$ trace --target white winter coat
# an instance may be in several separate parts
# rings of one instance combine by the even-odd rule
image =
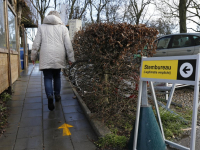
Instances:
[[[43,19],[43,24],[38,27],[38,30],[35,39],[33,43],[31,54],[31,60],[35,61],[38,50],[40,50],[39,67],[40,70],[47,69],[56,69],[65,68],[66,64],[66,54],[67,56],[69,61],[73,62],[75,61],[74,57],[74,53],[70,39],[68,30],[62,22],[60,18],[53,15],[49,15]]]

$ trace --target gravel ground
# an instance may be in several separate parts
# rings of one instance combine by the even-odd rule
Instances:
[[[177,88],[175,89],[174,94],[172,100],[172,102],[182,106],[184,108],[193,108],[193,104],[194,92],[194,88],[191,86],[186,86],[188,87],[183,87]],[[157,97],[160,98],[165,99],[165,95],[163,94],[157,94]]]

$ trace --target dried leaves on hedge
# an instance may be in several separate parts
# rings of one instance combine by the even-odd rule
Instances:
[[[142,55],[151,56],[155,53],[156,45],[154,42],[158,33],[156,29],[147,27],[144,25],[133,25],[125,23],[117,24],[101,23],[99,24],[93,24],[83,29],[76,34],[73,42],[73,46],[75,53],[76,60],[82,60],[87,59],[92,66],[88,67],[82,67],[81,76],[78,77],[83,79],[84,82],[80,83],[81,88],[86,90],[83,98],[92,112],[96,113],[97,116],[107,123],[120,117],[122,119],[127,120],[127,116],[132,118],[135,111],[136,101],[138,91],[137,90],[137,86],[139,78],[139,73],[140,62],[138,62],[134,59],[134,55],[139,53]],[[91,92],[87,92],[88,89]],[[128,121],[131,119],[129,117]]]
[[[100,24],[93,24],[78,32],[74,39],[74,47],[76,51],[76,56],[78,59],[82,59],[84,57],[90,58],[90,59],[98,61],[104,59],[104,60],[115,61],[113,62],[118,61],[125,58],[127,56],[133,56],[133,54],[137,54],[140,49],[142,53],[142,51],[147,44],[148,43],[147,55],[151,57],[154,52],[155,54],[155,46],[153,43],[155,39],[158,32],[157,30],[153,28],[149,28],[144,25],[133,25],[124,23],[120,24],[113,24],[104,23]]]

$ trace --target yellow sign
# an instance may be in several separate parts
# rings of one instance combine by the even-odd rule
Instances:
[[[176,80],[177,78],[178,64],[178,60],[155,60],[151,61],[143,61],[142,68],[141,77],[144,78],[150,78],[161,79],[165,79]]]
[[[65,123],[66,124],[64,124],[57,129],[62,129],[63,127],[63,136],[67,136],[71,135],[71,133],[68,128],[70,127],[74,127],[73,126]]]

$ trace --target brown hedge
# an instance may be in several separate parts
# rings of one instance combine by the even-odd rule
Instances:
[[[102,61],[103,60],[108,60],[106,61],[110,63],[113,62],[120,61],[127,58],[127,57],[132,58],[133,54],[137,54],[139,50],[143,51],[144,47],[148,44],[148,48],[146,52],[147,57],[148,56],[152,56],[153,53],[155,53],[155,48],[154,41],[158,32],[156,29],[147,27],[144,25],[133,25],[125,23],[118,24],[106,23],[102,23],[98,24],[93,24],[80,31],[75,35],[74,40],[74,47],[76,54],[76,58],[78,59],[82,59],[84,58],[93,60],[93,62],[97,62],[98,63]]]
[[[138,70],[139,72],[140,63],[137,63],[134,58],[134,54],[138,54],[139,51],[142,55],[151,56],[155,53],[156,45],[154,42],[158,33],[156,29],[147,27],[144,25],[133,25],[125,23],[118,24],[105,23],[93,24],[83,29],[76,34],[73,41],[73,46],[75,53],[76,60],[82,60],[89,59],[92,65],[94,63],[93,70],[93,75],[89,69],[90,72],[85,72],[84,67],[82,71],[83,75],[92,74],[92,80],[89,87],[87,87],[87,82],[83,80],[82,86],[84,86],[83,89],[87,89],[92,87],[94,92],[85,94],[83,98],[90,110],[98,116],[103,121],[108,123],[118,119],[120,120],[123,118],[129,122],[133,122],[133,119],[127,118],[127,114],[133,118],[136,116],[134,114],[136,109],[135,106],[138,91],[137,90],[137,86],[139,78]],[[144,50],[143,50],[146,45],[148,47]],[[119,123],[118,127],[119,126],[124,126]]]

